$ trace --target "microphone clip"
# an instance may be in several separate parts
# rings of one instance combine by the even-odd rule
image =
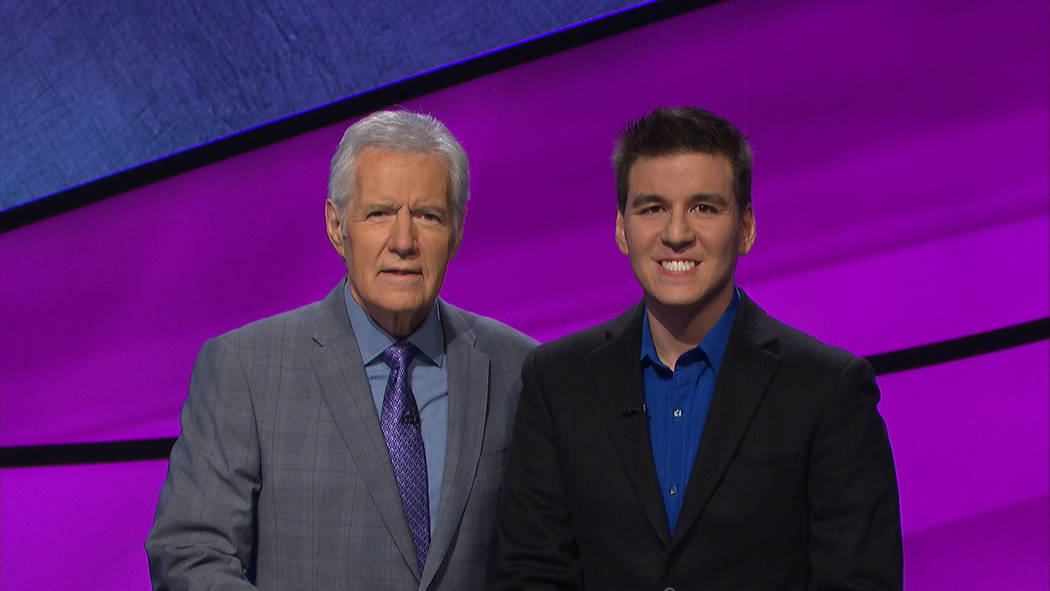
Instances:
[[[648,410],[646,405],[644,401],[640,407],[626,407],[622,410],[621,415],[624,419],[625,418],[637,415],[648,416]]]

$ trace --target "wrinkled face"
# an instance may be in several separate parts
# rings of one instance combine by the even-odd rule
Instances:
[[[739,212],[732,189],[733,171],[728,158],[700,153],[685,153],[638,159],[629,170],[626,208],[616,218],[616,239],[621,252],[628,256],[634,273],[644,291],[647,305],[675,309],[691,314],[710,309],[721,313],[732,299],[733,278],[737,257],[747,253],[754,239],[755,229],[751,208]]]
[[[355,192],[349,199],[345,213],[341,218],[335,204],[329,200],[325,207],[327,231],[331,243],[346,263],[349,292],[356,302],[384,329],[395,336],[407,336],[426,318],[441,287],[447,264],[457,249],[461,236],[462,220],[454,220],[448,197],[449,182],[448,165],[442,157],[430,154],[367,148],[357,156]]]

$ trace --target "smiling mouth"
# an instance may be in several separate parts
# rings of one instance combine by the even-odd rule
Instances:
[[[696,262],[689,260],[665,260],[660,262],[661,265],[665,270],[673,272],[682,272],[691,270],[696,266]]]

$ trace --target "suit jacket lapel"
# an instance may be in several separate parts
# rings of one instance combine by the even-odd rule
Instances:
[[[441,566],[462,517],[474,479],[480,458],[489,399],[489,357],[475,346],[476,336],[467,326],[457,311],[439,300],[444,332],[448,367],[448,422],[445,466],[437,517],[429,551],[419,589],[426,589]]]
[[[314,340],[319,346],[311,352],[311,360],[320,384],[323,397],[344,440],[377,509],[407,565],[418,579],[420,574],[411,533],[408,527],[395,478],[358,347],[343,301],[343,284],[341,283],[325,297],[322,305],[324,318],[315,331]]]
[[[596,389],[595,393],[612,441],[639,503],[661,541],[667,546],[670,537],[653,461],[646,417],[640,410],[644,404],[639,358],[640,353],[643,304],[639,303],[614,321],[619,323],[607,334],[608,342],[591,353],[589,367]]]
[[[676,544],[686,536],[693,523],[699,518],[715,490],[749,427],[753,416],[780,361],[780,356],[768,346],[776,340],[776,334],[771,319],[745,294],[742,299],[718,374],[714,395],[671,543]]]

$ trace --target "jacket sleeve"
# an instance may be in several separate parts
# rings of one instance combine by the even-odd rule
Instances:
[[[259,447],[254,409],[244,368],[232,347],[220,338],[207,341],[199,353],[190,382],[189,393],[181,413],[181,433],[172,450],[165,481],[160,494],[153,525],[145,543],[153,588],[159,590],[221,589],[254,589],[248,578],[252,569],[255,500],[261,484]]]
[[[894,466],[885,426],[875,407],[880,397],[870,363],[855,357],[840,374],[833,394],[817,426],[811,450],[808,476],[811,590],[902,590],[902,547],[898,493]]]
[[[526,358],[522,372],[523,389],[519,401],[498,519],[496,574],[493,587],[497,591],[526,590],[574,590],[583,588],[574,535],[559,462],[559,449],[551,418],[551,409],[545,397],[536,367],[536,350]]]

